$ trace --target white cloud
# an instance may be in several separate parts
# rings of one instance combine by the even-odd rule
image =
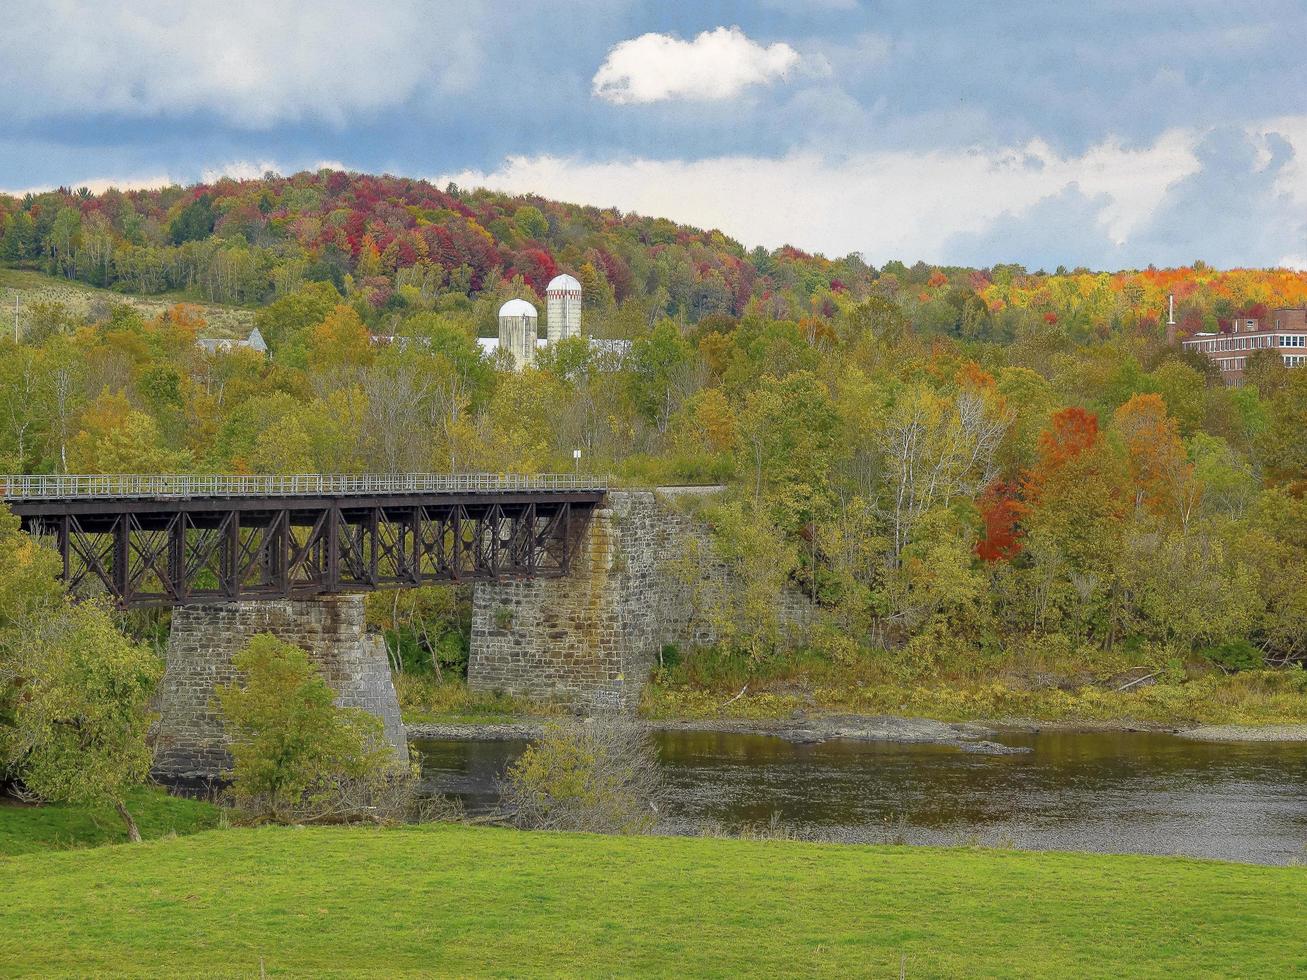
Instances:
[[[71,181],[65,185],[75,190],[84,186],[97,195],[111,188],[123,191],[156,189],[179,182],[164,174],[117,177],[113,178],[97,177]],[[55,185],[47,184],[14,189],[0,188],[0,193],[20,198],[28,193],[37,194],[52,190]]]
[[[267,172],[280,172],[277,163],[266,160],[257,162],[246,160],[240,160],[203,168],[201,172],[201,181],[205,183],[213,183],[224,178],[229,178],[239,181],[260,179]]]
[[[324,169],[347,171],[360,171],[360,168],[350,166],[338,160],[319,160],[310,164],[301,163],[286,168],[275,160],[236,160],[205,167],[201,171],[200,180],[205,183],[213,183],[224,178],[240,181],[261,179],[266,173],[271,172],[285,176],[302,170],[317,171]]]
[[[494,173],[470,171],[438,178],[467,186],[486,186],[512,192],[528,191],[585,204],[616,207],[721,230],[751,246],[791,244],[836,255],[858,250],[875,262],[894,257],[947,261],[946,244],[957,234],[983,231],[1003,215],[1020,214],[1042,201],[1072,188],[1093,201],[1103,232],[1121,242],[1149,219],[1170,186],[1197,170],[1194,134],[1168,131],[1149,147],[1131,150],[1110,139],[1079,155],[1059,155],[1042,142],[996,151],[872,152],[834,160],[808,151],[774,159],[738,156],[691,161],[640,160],[590,163],[548,156],[510,158]]]
[[[321,169],[358,171],[362,168],[352,167],[338,160],[322,160],[309,164],[286,167],[273,160],[237,160],[201,167],[198,179],[204,183],[211,184],[225,178],[241,181],[258,179],[270,171],[285,175],[304,170],[316,171]],[[162,173],[154,175],[133,175],[118,177],[89,177],[78,180],[66,181],[64,185],[75,189],[84,186],[97,194],[111,188],[125,191],[155,189],[176,184],[185,185],[195,182],[195,174],[173,175]],[[0,188],[0,193],[20,197],[29,192],[36,194],[51,190],[55,185],[45,184],[16,189]]]
[[[698,100],[717,100],[732,98],[749,86],[765,84],[785,77],[800,64],[800,56],[790,45],[780,42],[765,46],[748,38],[738,27],[720,27],[687,41],[668,34],[649,33],[617,44],[610,51],[591,81],[593,94],[613,104],[643,104],[675,99]]]
[[[1258,142],[1259,162],[1264,165],[1270,162],[1272,153],[1268,145],[1268,137],[1272,134],[1277,134],[1289,141],[1296,151],[1293,157],[1282,169],[1276,178],[1277,189],[1286,194],[1297,204],[1307,206],[1307,115],[1279,117],[1256,124],[1248,128],[1249,135]]]
[[[0,67],[0,115],[19,120],[65,115],[109,114],[142,118],[208,111],[241,126],[260,128],[309,118],[342,125],[347,119],[401,103],[420,91],[449,91],[466,83],[476,67],[475,32],[482,5],[478,0],[393,0],[362,11],[354,0],[321,0],[309,5],[290,0],[226,0],[221,6],[165,0],[53,0],[40,4],[13,4],[5,11],[8,42]]]

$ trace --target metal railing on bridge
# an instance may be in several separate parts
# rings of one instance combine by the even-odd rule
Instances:
[[[607,491],[609,482],[603,478],[582,474],[544,474],[532,476],[482,473],[448,474],[408,473],[404,474],[343,475],[339,474],[252,475],[115,474],[103,475],[0,475],[0,501],[51,500],[70,498],[156,498],[340,496],[391,494],[452,494],[548,491]]]

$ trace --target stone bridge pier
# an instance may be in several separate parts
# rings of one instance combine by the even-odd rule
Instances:
[[[718,638],[709,611],[722,608],[723,593],[734,586],[730,567],[716,555],[707,525],[680,509],[662,493],[640,490],[608,491],[604,506],[596,510],[567,577],[477,583],[474,588],[468,682],[471,689],[561,702],[578,709],[635,707],[663,644],[684,648],[712,644]],[[777,614],[791,640],[798,640],[809,628],[813,609],[801,594],[791,589],[780,597]]]
[[[166,653],[166,671],[158,689],[156,709],[160,716],[155,742],[155,772],[168,779],[214,778],[232,763],[215,699],[216,688],[233,680],[236,673],[231,660],[257,634],[270,633],[305,649],[337,694],[338,705],[361,708],[383,719],[385,734],[398,759],[408,760],[407,742],[382,638],[365,634],[363,596],[351,593],[292,600],[282,599],[177,606],[173,609],[171,630]]]

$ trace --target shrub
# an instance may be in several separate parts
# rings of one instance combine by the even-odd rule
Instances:
[[[1200,651],[1204,658],[1228,671],[1257,670],[1265,667],[1265,658],[1263,652],[1244,639],[1237,639],[1207,647]]]
[[[625,716],[606,715],[586,720],[572,719],[548,723],[541,738],[532,744],[510,768],[501,792],[514,824],[520,827],[625,834],[648,833],[654,828],[665,789],[657,752],[646,726]]]
[[[413,802],[413,772],[395,762],[380,720],[360,709],[336,707],[334,693],[302,649],[268,634],[260,634],[233,659],[242,681],[219,687],[218,698],[233,757],[231,798],[251,819],[300,822],[363,819],[387,819],[401,815]]]
[[[661,646],[659,653],[659,666],[664,669],[673,667],[680,663],[682,658],[680,649],[675,643],[666,643]]]
[[[399,674],[393,677],[403,716],[411,723],[458,720],[463,721],[509,720],[520,715],[534,715],[558,713],[558,706],[550,703],[531,701],[496,691],[471,691],[463,680],[440,681],[428,674]]]

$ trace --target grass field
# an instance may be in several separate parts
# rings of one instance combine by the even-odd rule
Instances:
[[[179,295],[135,296],[97,288],[81,283],[28,270],[0,267],[0,332],[12,336],[15,293],[19,299],[21,324],[22,311],[37,303],[61,303],[70,312],[83,319],[97,301],[113,304],[127,303],[137,308],[147,317],[153,317],[176,303],[183,302],[198,307],[207,324],[205,336],[245,336],[254,325],[254,311],[237,307],[197,302]]]
[[[111,810],[98,811],[59,805],[25,806],[0,794],[0,856],[56,849],[94,846],[126,841],[126,832],[122,820]],[[159,790],[145,788],[134,791],[129,798],[129,806],[146,840],[175,834],[186,834],[215,827],[219,813],[217,807],[205,803],[172,797]]]
[[[821,845],[775,841],[600,837],[431,826],[411,829],[283,828],[214,831],[151,843],[0,858],[0,974],[271,975],[737,975],[1150,977],[1302,975],[1307,969],[1307,870],[1140,857]]]

